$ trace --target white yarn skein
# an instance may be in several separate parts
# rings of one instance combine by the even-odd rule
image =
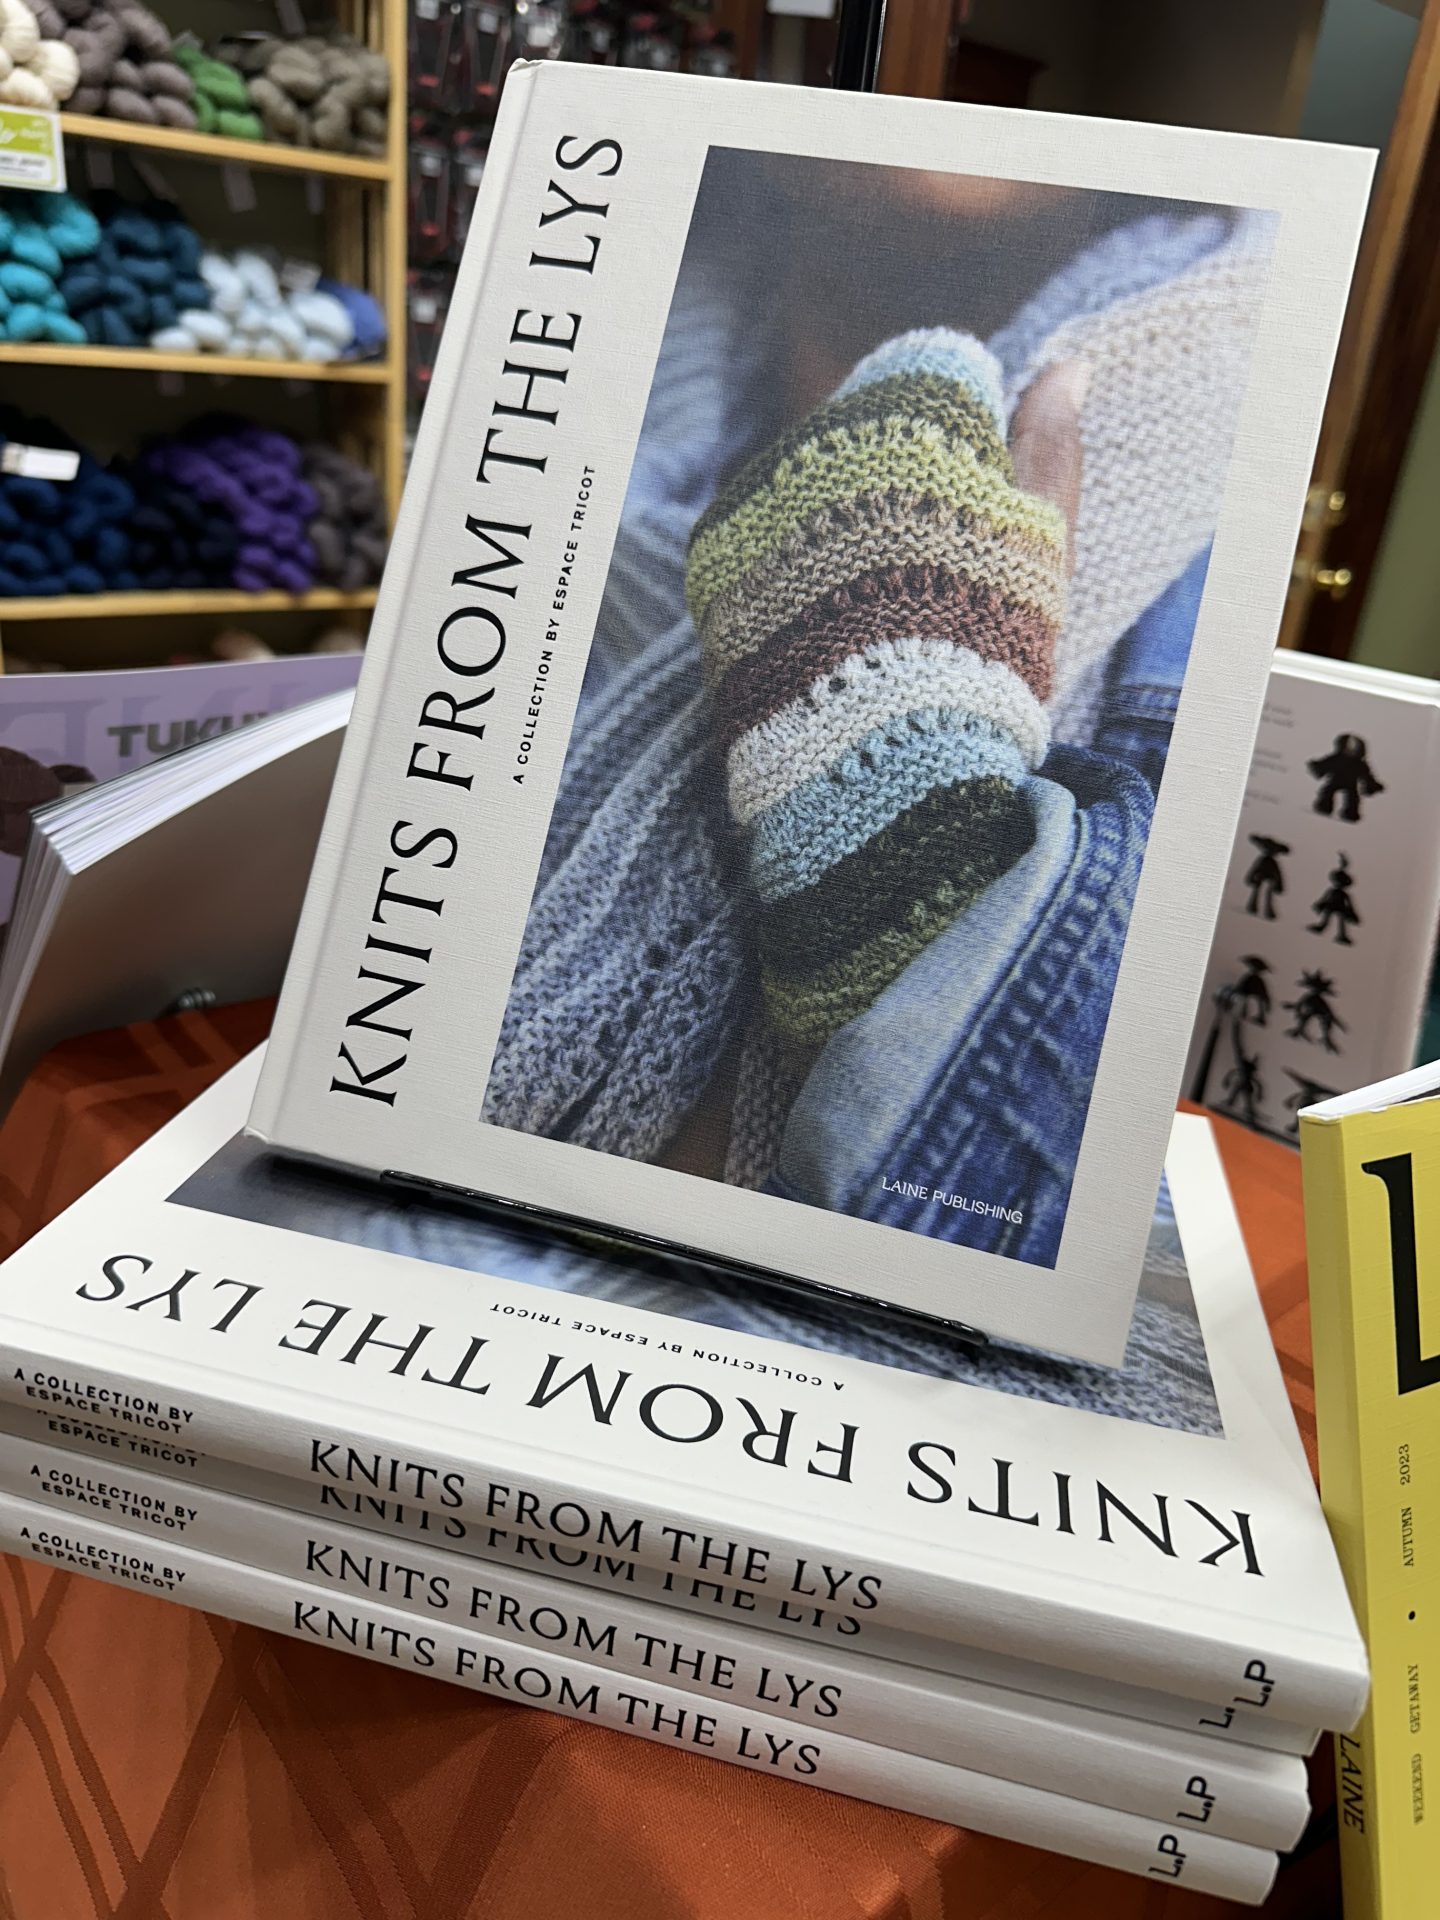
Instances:
[[[254,250],[242,249],[230,258],[213,250],[203,253],[198,271],[211,293],[211,309],[182,311],[175,324],[151,337],[155,348],[171,352],[213,352],[234,357],[326,363],[336,360],[354,341],[353,323],[342,301],[317,290],[286,293],[270,260]]]
[[[65,42],[43,39],[36,16],[22,0],[0,0],[0,103],[53,112],[73,93],[79,81],[79,60],[74,50]]]

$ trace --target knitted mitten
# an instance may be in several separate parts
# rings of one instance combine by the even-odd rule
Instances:
[[[726,761],[731,814],[746,835],[766,1001],[779,1037],[796,1051],[816,1047],[869,1006],[912,959],[1026,851],[1034,834],[1023,784],[1048,751],[1047,700],[1065,599],[1066,527],[1059,509],[1018,489],[1004,435],[999,365],[969,336],[939,329],[903,335],[868,355],[829,401],[729,481],[695,527],[686,584]]]

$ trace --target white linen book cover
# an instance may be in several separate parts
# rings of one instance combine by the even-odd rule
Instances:
[[[552,63],[512,70],[383,586],[356,710],[251,1126],[286,1151],[483,1194],[900,1305],[1093,1361],[1120,1362],[1283,596],[1373,157],[1314,144]]]
[[[241,1132],[258,1065],[253,1056],[6,1262],[0,1287],[0,1392],[7,1398],[342,1490],[395,1498],[476,1524],[492,1545],[521,1534],[775,1597],[813,1636],[863,1646],[871,1625],[967,1644],[1307,1726],[1351,1726],[1366,1699],[1366,1660],[1286,1398],[1207,1122],[1177,1120],[1169,1162],[1174,1221],[1159,1246],[1120,1372],[1001,1346],[978,1350],[877,1307],[802,1305],[784,1293],[659,1259],[644,1264],[433,1204],[410,1205],[370,1183],[285,1160]]]
[[[374,1599],[335,1603],[303,1582],[173,1544],[152,1557],[122,1529],[103,1523],[58,1525],[45,1508],[0,1491],[0,1551],[55,1565],[317,1644],[456,1684],[517,1704],[534,1706],[796,1783],[812,1785],[1187,1888],[1258,1906],[1274,1884],[1275,1853],[1175,1823],[1156,1821],[979,1771],[817,1730],[718,1700],[706,1703],[661,1680],[635,1681],[556,1649],[526,1654],[488,1633],[440,1620],[428,1622]]]
[[[1298,1145],[1300,1109],[1406,1071],[1415,1061],[1440,918],[1440,836],[1430,829],[1440,788],[1440,682],[1303,654],[1276,655],[1187,1065],[1188,1096],[1265,1133]]]

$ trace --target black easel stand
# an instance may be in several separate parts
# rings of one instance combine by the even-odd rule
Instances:
[[[840,0],[836,45],[831,78],[832,88],[839,90],[875,92],[877,88],[878,69],[887,0]]]

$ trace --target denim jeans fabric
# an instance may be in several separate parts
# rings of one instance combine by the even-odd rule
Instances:
[[[1166,760],[1209,565],[1211,548],[1208,544],[1120,640],[1109,667],[1103,709],[1095,744],[1100,751],[1124,757],[1157,792]]]
[[[1198,1433],[1220,1432],[1219,1416],[1183,1259],[1162,1184],[1124,1366],[1116,1369],[1067,1360],[998,1342],[972,1347],[925,1323],[860,1300],[803,1299],[795,1294],[671,1258],[619,1250],[600,1236],[569,1237],[453,1205],[438,1196],[413,1203],[367,1179],[288,1160],[238,1135],[178,1189],[176,1203],[349,1244],[380,1249],[488,1277],[498,1276],[561,1294],[673,1316],[692,1327],[750,1334],[808,1349],[1095,1413]]]
[[[1044,1266],[1054,1265],[1153,810],[1152,790],[1123,762],[1083,749],[1056,747],[1029,786],[1037,838],[1025,858],[919,957],[863,1016],[834,1036],[809,1076],[788,1120],[772,1192],[794,1199]],[[907,1182],[1022,1214],[1019,1221],[888,1191],[882,1183]]]

